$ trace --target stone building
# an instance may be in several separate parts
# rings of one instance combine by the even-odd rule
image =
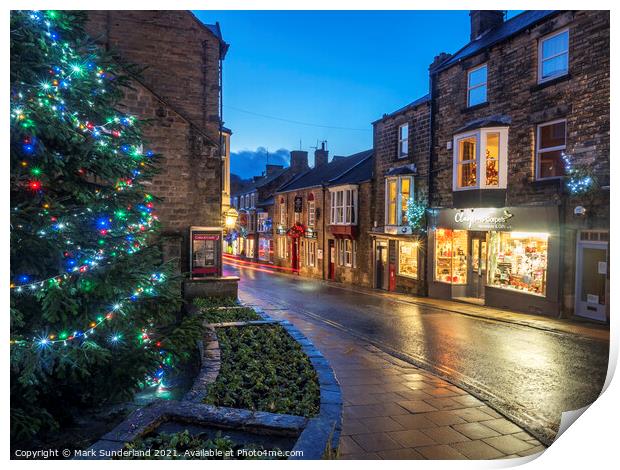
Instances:
[[[426,295],[425,250],[426,238],[424,234],[425,220],[420,227],[412,227],[407,218],[407,210],[410,199],[425,208],[428,203],[428,168],[430,152],[430,97],[426,95],[398,110],[386,115],[373,123],[375,160],[374,170],[375,180],[373,195],[374,207],[372,225],[371,267],[372,276],[371,285],[376,288],[422,295]]]
[[[609,239],[609,155],[610,43],[608,11],[527,11],[505,21],[502,11],[471,11],[471,41],[451,56],[446,56],[431,67],[431,140],[428,262],[428,294],[433,297],[462,300],[503,308],[556,316],[572,316],[607,321],[609,309],[608,243]],[[589,187],[585,195],[574,194],[578,183]]]
[[[334,157],[330,163],[324,144],[315,153],[315,167],[279,188],[275,195],[274,233],[276,254],[275,263],[283,269],[305,276],[370,286],[370,266],[368,232],[370,228],[373,158],[373,151],[369,150],[346,157]]]
[[[89,11],[88,33],[105,49],[115,54],[120,62],[137,66],[142,71],[133,77],[133,89],[127,90],[123,103],[125,111],[151,122],[144,127],[144,136],[153,151],[164,156],[161,171],[150,183],[152,193],[161,199],[158,212],[162,226],[164,255],[166,259],[179,259],[181,271],[189,271],[189,226],[207,226],[219,231],[222,227],[223,197],[226,181],[223,175],[223,157],[227,151],[221,143],[228,142],[229,133],[223,132],[221,114],[221,73],[228,46],[222,37],[219,25],[204,25],[191,12],[179,10],[157,11]],[[210,261],[221,267],[220,248],[213,243],[214,254]],[[215,265],[204,269],[214,270]]]
[[[241,185],[233,194],[233,206],[239,213],[236,229],[226,239],[226,250],[229,254],[242,257],[250,260],[274,263],[273,221],[274,213],[274,192],[281,186],[287,183],[300,174],[309,170],[307,151],[290,151],[290,166],[285,168],[281,165],[267,164],[265,172],[260,176],[254,176],[252,180]]]

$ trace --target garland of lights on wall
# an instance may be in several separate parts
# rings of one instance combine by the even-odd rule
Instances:
[[[594,186],[595,181],[591,173],[587,169],[573,166],[572,159],[567,153],[562,153],[562,158],[564,162],[567,178],[565,181],[566,186],[571,195],[582,195],[590,191]]]
[[[406,211],[407,222],[412,229],[424,231],[424,220],[426,212],[427,207],[422,203],[416,201],[412,198],[409,198],[407,202]]]

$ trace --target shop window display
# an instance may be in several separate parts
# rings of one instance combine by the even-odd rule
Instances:
[[[418,278],[418,250],[419,242],[408,242],[400,241],[399,244],[398,271],[399,275],[410,277],[416,279]]]
[[[467,281],[467,248],[468,240],[467,231],[463,230],[459,230],[437,229],[435,235],[435,280],[455,284],[465,284]]]
[[[548,235],[539,233],[501,232],[489,232],[489,256],[488,285],[538,295],[544,296],[546,291],[546,281],[548,250]]]

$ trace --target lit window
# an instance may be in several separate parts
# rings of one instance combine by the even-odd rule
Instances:
[[[286,237],[278,237],[277,242],[278,257],[282,259],[286,259],[287,257],[287,241]]]
[[[316,263],[316,251],[317,243],[313,241],[309,241],[306,243],[307,253],[306,257],[307,263],[308,267],[314,267]]]
[[[398,129],[398,158],[403,158],[408,156],[409,148],[409,128],[408,124],[401,124]]]
[[[280,203],[280,225],[285,226],[286,226],[286,204],[284,198],[281,198]]]
[[[473,69],[468,72],[467,101],[468,107],[484,103],[487,101],[487,64],[480,66]]]
[[[419,243],[416,241],[411,242],[407,241],[400,241],[399,244],[398,269],[398,274],[404,276],[416,279],[418,278],[418,253]]]
[[[406,212],[409,199],[413,198],[413,176],[401,176],[386,179],[386,215],[387,225],[405,225],[407,222]]]
[[[466,284],[467,280],[467,267],[468,269],[467,256],[468,232],[465,230],[459,230],[437,229],[435,233],[435,281],[444,282],[454,284]]]
[[[330,199],[331,203],[330,218],[330,225],[355,225],[357,222],[357,188],[339,189],[330,188]]]
[[[257,219],[258,217],[257,224],[258,230],[259,232],[263,232],[267,231],[265,225],[266,222],[268,217],[268,213],[266,212],[261,212],[257,214]]]
[[[526,293],[544,296],[546,292],[546,285],[548,250],[548,234],[541,233],[503,232],[489,231],[488,285],[495,287],[519,291]]]
[[[544,38],[539,41],[539,64],[538,69],[539,83],[549,80],[568,74],[569,60],[569,31],[567,29],[562,31],[554,33]]]
[[[475,189],[493,189],[506,188],[507,172],[508,128],[487,128],[454,136],[454,156],[453,191]]]
[[[537,141],[536,172],[537,179],[557,178],[565,175],[565,170],[562,155],[566,148],[566,120],[560,120],[542,124],[537,127]]]
[[[314,200],[310,200],[309,202],[308,200],[308,226],[314,226],[315,224],[316,213],[315,210],[315,202]]]

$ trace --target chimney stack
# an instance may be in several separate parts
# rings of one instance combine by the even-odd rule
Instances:
[[[278,171],[283,169],[283,166],[281,165],[271,164],[267,164],[266,167],[266,176],[270,176]]]
[[[470,41],[473,41],[477,39],[489,30],[501,25],[504,21],[504,10],[470,10],[470,17],[471,28],[470,37]]]
[[[305,171],[309,169],[308,162],[308,152],[300,150],[295,150],[290,152],[290,169],[292,170],[293,174],[297,174]]]
[[[314,162],[314,168],[315,168],[319,167],[328,163],[328,152],[325,148],[325,142],[321,142],[321,149],[317,148],[315,151]]]

